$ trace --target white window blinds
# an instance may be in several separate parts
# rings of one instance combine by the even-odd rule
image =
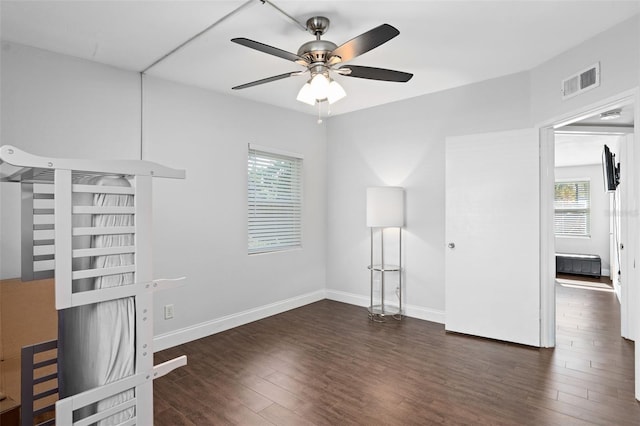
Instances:
[[[301,246],[302,230],[302,158],[282,154],[258,149],[250,144],[248,155],[248,250],[249,254],[282,250]]]
[[[554,226],[556,235],[565,236],[590,236],[590,181],[573,181],[569,182],[555,182],[555,215]]]

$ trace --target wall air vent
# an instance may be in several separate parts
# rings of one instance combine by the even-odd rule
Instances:
[[[593,65],[563,80],[561,89],[562,95],[562,99],[565,100],[572,97],[597,87],[600,85],[600,64],[598,62]]]

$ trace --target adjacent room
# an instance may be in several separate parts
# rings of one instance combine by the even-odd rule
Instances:
[[[0,420],[1,425],[100,424],[212,425],[463,424],[638,424],[640,417],[640,354],[633,345],[640,326],[640,212],[640,155],[634,133],[640,116],[640,1],[284,1],[272,0],[185,1],[0,1]]]

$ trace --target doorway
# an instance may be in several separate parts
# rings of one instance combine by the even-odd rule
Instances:
[[[621,198],[625,193],[622,188],[612,189],[611,185],[618,186],[613,182],[605,182],[603,170],[603,151],[605,146],[615,160],[614,167],[622,157],[621,152],[626,142],[626,135],[633,133],[633,108],[631,104],[614,110],[620,116],[602,124],[598,115],[555,129],[554,134],[555,151],[554,184],[554,235],[556,259],[556,280],[562,285],[578,286],[588,289],[615,290],[619,299],[621,274],[620,259]],[[619,169],[611,169],[611,173],[617,173]]]
[[[618,133],[623,136],[616,161],[621,163],[621,181],[620,192],[624,186],[626,193],[618,196],[617,215],[620,241],[616,242],[621,254],[609,253],[609,271],[613,273],[614,281],[620,281],[621,335],[629,339],[633,339],[637,320],[636,315],[640,310],[640,301],[634,291],[639,282],[640,268],[636,268],[636,255],[638,244],[638,175],[638,167],[634,158],[635,144],[633,140],[633,133],[640,118],[638,107],[638,90],[636,89],[559,118],[546,124],[540,125],[541,157],[540,163],[541,189],[540,205],[541,209],[541,315],[542,322],[541,333],[541,346],[554,347],[556,343],[556,295],[555,286],[556,281],[555,254],[556,250],[554,226],[555,211],[554,206],[555,174],[555,131],[572,125],[575,131],[586,131],[582,127],[589,127],[588,132],[595,133]],[[601,114],[616,109],[627,109],[627,122],[615,126],[600,119]],[[636,398],[640,400],[640,351],[635,351],[636,365]],[[618,268],[621,272],[617,278]]]
[[[621,259],[624,249],[621,232],[629,226],[622,214],[621,206],[627,204],[629,182],[620,187],[618,174],[620,162],[625,163],[625,170],[630,168],[626,153],[627,135],[633,132],[633,105],[626,106],[603,113],[605,118],[616,115],[611,120],[602,121],[599,114],[555,129],[554,136],[555,145],[554,224],[556,263],[556,304],[557,336],[556,347],[567,343],[562,339],[563,327],[567,322],[580,328],[596,328],[602,319],[597,311],[591,312],[585,304],[585,292],[606,292],[610,295],[591,296],[611,299],[620,303],[623,297],[622,286],[627,279],[627,262]],[[623,322],[622,309],[616,309],[617,318],[605,317],[615,323],[606,336],[612,343],[627,333],[621,329]],[[612,160],[608,163],[615,167],[606,169],[603,164],[604,149]],[[614,177],[613,181],[605,180],[604,170],[609,170]],[[582,309],[578,314],[573,310],[576,305]]]

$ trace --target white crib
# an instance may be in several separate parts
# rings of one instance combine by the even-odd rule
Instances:
[[[127,353],[126,347],[114,356],[118,369],[123,362],[132,367],[129,371],[97,384],[83,383],[84,389],[79,393],[61,397],[56,403],[56,424],[81,426],[94,424],[153,425],[153,380],[187,363],[184,356],[153,366],[153,291],[182,285],[182,280],[153,279],[152,272],[151,190],[153,177],[185,179],[185,172],[145,161],[127,160],[90,160],[47,158],[29,154],[6,144],[0,148],[0,181],[21,183],[22,189],[22,281],[53,276],[55,280],[55,303],[66,334],[81,342],[85,336],[73,334],[87,333],[88,327],[73,328],[84,311],[100,311],[90,307],[113,306],[114,301],[127,302],[133,315],[123,319],[126,340],[133,350]],[[73,364],[61,366],[68,371],[59,371],[59,381],[66,374],[70,381],[81,379],[92,366],[82,366],[96,361],[78,353],[92,353],[90,349],[78,347],[76,343],[64,347],[64,341],[75,341],[66,336],[58,345],[58,358],[72,360]],[[104,198],[112,195],[128,197],[133,201],[127,205],[79,205],[75,200]],[[126,245],[117,244],[97,247],[86,243],[98,237],[128,235]],[[130,218],[125,226],[97,224],[95,218],[109,216]],[[94,259],[128,258],[129,262],[96,266]],[[96,288],[90,284],[109,280],[122,283]],[[85,321],[100,321],[99,313]],[[127,283],[117,277],[131,277]]]

